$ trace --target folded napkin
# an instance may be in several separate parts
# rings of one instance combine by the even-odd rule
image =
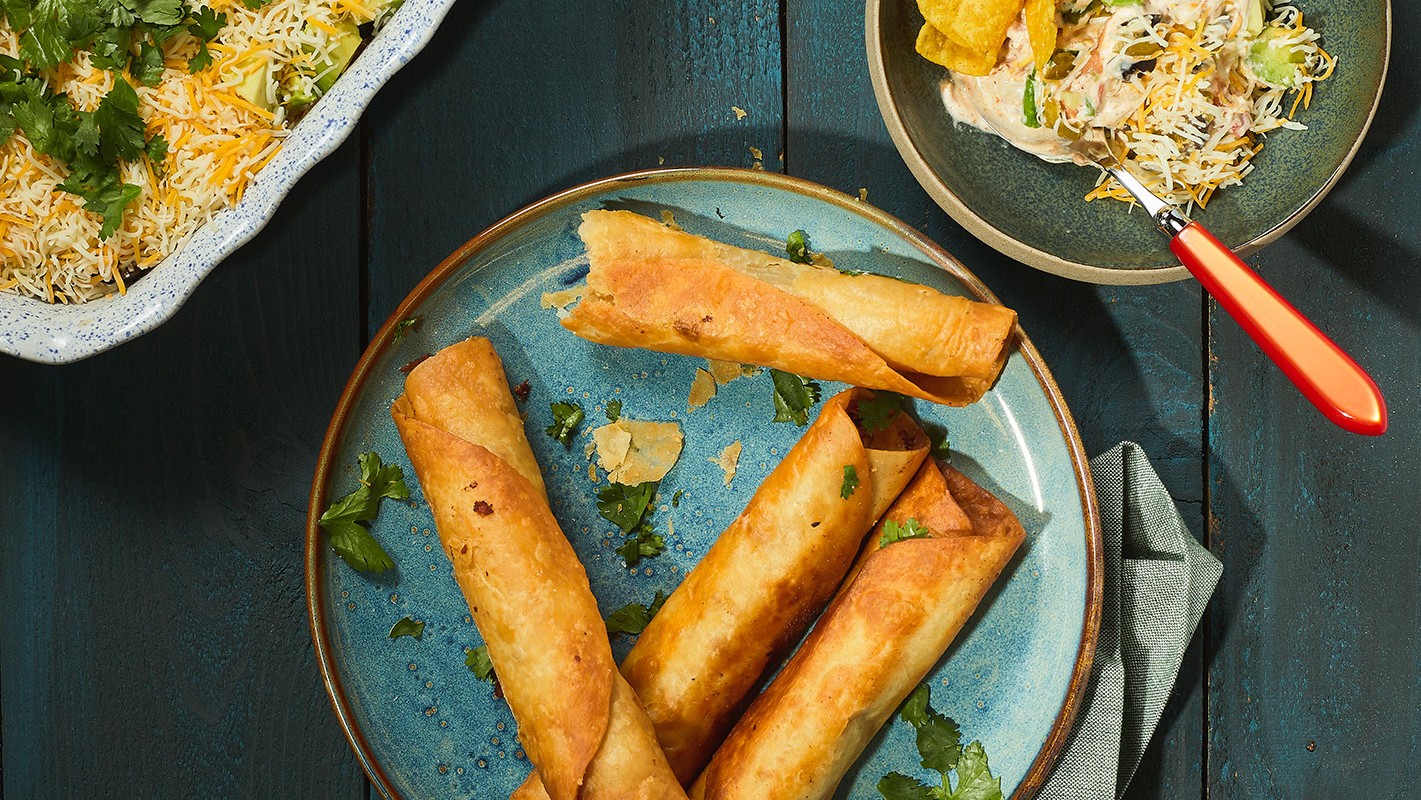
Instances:
[[[1171,498],[1138,445],[1128,441],[1091,460],[1101,517],[1104,558],[1103,614],[1092,672],[1073,730],[1039,797],[1045,800],[1113,800],[1125,792],[1168,699],[1187,646],[1221,574],[1222,564],[1190,535]]]

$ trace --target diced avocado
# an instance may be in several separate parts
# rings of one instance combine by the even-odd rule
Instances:
[[[1263,30],[1250,49],[1248,62],[1259,79],[1272,86],[1283,88],[1296,88],[1301,85],[1302,71],[1306,56],[1302,49],[1286,42],[1285,38],[1293,30],[1277,27],[1268,27]]]
[[[358,27],[354,22],[347,21],[336,24],[340,34],[334,38],[334,42],[328,56],[316,60],[315,68],[319,76],[316,81],[316,87],[323,94],[329,91],[337,79],[347,68],[362,43],[362,39]]]
[[[270,94],[272,64],[269,58],[257,57],[242,65],[241,69],[245,76],[244,80],[234,88],[237,95],[257,106],[270,111],[273,106]]]
[[[1120,7],[1132,5],[1141,5],[1144,0],[1103,0],[1103,5],[1110,7]]]
[[[1245,27],[1245,32],[1248,37],[1255,37],[1259,35],[1264,27],[1264,13],[1262,5],[1263,0],[1249,0],[1248,7],[1248,16]]]

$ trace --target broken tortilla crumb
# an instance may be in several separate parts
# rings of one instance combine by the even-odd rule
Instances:
[[[649,481],[659,481],[666,475],[678,459],[682,449],[684,437],[677,423],[630,420],[623,418],[595,429],[592,433],[597,460],[611,482],[626,485],[635,485]]]
[[[687,403],[688,411],[704,406],[709,400],[715,396],[717,388],[717,382],[712,373],[705,369],[697,368],[696,372],[690,387]]]
[[[711,463],[721,468],[724,473],[724,484],[729,488],[738,468],[738,463],[743,447],[741,441],[737,440],[726,447],[721,453],[719,457],[706,459]]]
[[[544,309],[555,309],[563,312],[567,307],[581,298],[585,291],[585,286],[579,285],[562,290],[542,293],[540,300],[540,307]]]

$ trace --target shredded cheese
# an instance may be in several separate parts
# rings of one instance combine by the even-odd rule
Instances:
[[[1241,184],[1252,169],[1251,159],[1262,149],[1265,134],[1280,129],[1304,130],[1305,126],[1293,119],[1299,107],[1308,108],[1314,83],[1326,79],[1335,68],[1335,60],[1318,45],[1319,33],[1303,25],[1301,12],[1294,7],[1278,4],[1272,26],[1289,30],[1282,43],[1305,56],[1297,88],[1271,87],[1254,76],[1246,55],[1252,39],[1243,33],[1247,5],[1224,1],[1216,14],[1202,14],[1193,27],[1178,25],[1127,29],[1117,35],[1128,37],[1116,43],[1118,51],[1146,41],[1163,47],[1153,67],[1136,78],[1143,94],[1139,107],[1115,130],[1129,151],[1125,163],[1130,172],[1157,194],[1180,206],[1204,208],[1218,189]],[[1130,193],[1104,173],[1085,200],[1110,199],[1134,203]],[[1294,97],[1284,114],[1284,102],[1290,92]]]
[[[161,263],[217,212],[239,201],[252,181],[276,155],[292,124],[284,106],[269,110],[237,94],[237,87],[249,79],[254,59],[271,59],[264,96],[275,99],[278,80],[289,93],[316,97],[314,70],[279,70],[282,64],[327,63],[342,21],[370,22],[375,16],[366,4],[352,0],[275,0],[253,11],[238,0],[210,0],[205,4],[227,16],[227,23],[209,48],[214,64],[196,74],[188,74],[188,60],[197,52],[198,40],[183,32],[164,45],[164,72],[157,86],[135,85],[148,134],[160,133],[170,146],[161,166],[141,161],[122,165],[121,179],[140,188],[140,196],[127,208],[121,227],[107,240],[99,239],[102,217],[83,210],[72,195],[55,189],[67,177],[63,165],[35,151],[19,130],[0,149],[0,290],[62,303],[83,302],[127,291],[129,280]],[[44,75],[55,91],[67,95],[79,109],[93,110],[113,86],[114,73],[96,68],[84,52]],[[18,36],[0,22],[0,54],[19,56]]]

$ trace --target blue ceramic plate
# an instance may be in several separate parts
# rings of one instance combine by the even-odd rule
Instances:
[[[413,291],[369,346],[344,392],[326,437],[313,487],[307,533],[308,599],[316,651],[337,715],[373,783],[387,796],[405,798],[506,797],[530,770],[507,705],[465,668],[465,650],[480,642],[388,412],[403,383],[401,365],[473,334],[492,339],[513,385],[528,380],[527,425],[558,518],[584,563],[604,614],[632,601],[648,602],[657,590],[671,592],[804,430],[774,421],[769,374],[731,382],[703,408],[687,413],[687,393],[699,359],[601,346],[578,339],[560,327],[555,311],[540,308],[540,293],[580,283],[588,267],[576,230],[582,211],[623,207],[656,216],[668,209],[686,230],[744,246],[775,249],[798,227],[839,265],[910,279],[953,293],[993,300],[984,286],[955,260],[893,217],[832,190],[778,175],[726,168],[650,171],[589,184],[545,200],[499,223],[451,256]],[[1028,543],[931,677],[933,703],[960,723],[966,737],[982,741],[1005,789],[1027,797],[1040,787],[1074,715],[1092,656],[1100,608],[1100,541],[1089,472],[1069,412],[1034,346],[1021,334],[999,384],[976,405],[959,410],[917,402],[918,415],[950,430],[954,465],[1007,501],[1028,529]],[[680,421],[686,450],[663,483],[655,519],[669,549],[630,572],[613,551],[612,527],[597,514],[581,437],[568,449],[544,435],[551,402],[572,399],[588,410],[583,436],[602,419],[606,401],[618,399],[627,418]],[[413,493],[410,503],[386,502],[371,530],[397,563],[397,573],[382,579],[356,573],[332,554],[314,521],[331,500],[355,488],[357,455],[369,449],[405,469]],[[907,725],[894,721],[842,784],[841,797],[877,797],[872,787],[889,770],[917,772],[918,760]],[[738,474],[728,489],[710,458],[736,439],[745,443]],[[387,637],[393,623],[406,616],[428,623],[421,640]],[[423,321],[394,342],[394,323],[417,315]],[[631,642],[616,636],[613,650],[623,657]],[[828,383],[825,398],[844,387]]]

